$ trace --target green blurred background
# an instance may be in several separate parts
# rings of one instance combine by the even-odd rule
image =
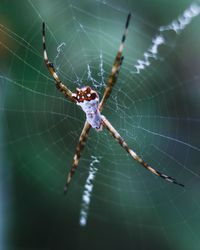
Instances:
[[[152,45],[152,39],[159,34],[159,26],[168,25],[193,4],[200,5],[199,1],[145,0],[138,1],[122,0],[82,0],[72,1],[32,0],[10,1],[0,0],[0,230],[0,249],[5,250],[46,249],[151,249],[200,250],[200,198],[199,194],[200,180],[200,75],[199,71],[200,63],[200,21],[199,16],[193,18],[178,34],[172,30],[161,32],[165,39],[165,44],[159,47],[157,59],[150,58],[150,65],[137,74],[136,70],[137,60],[144,60],[144,54]],[[63,188],[67,172],[70,168],[74,152],[85,119],[84,112],[64,98],[56,89],[53,81],[43,62],[41,28],[42,20],[46,22],[46,39],[49,56],[56,65],[61,78],[72,91],[78,86],[91,85],[102,95],[122,34],[127,14],[130,10],[132,17],[124,53],[125,58],[117,84],[103,112],[132,148],[154,167],[184,183],[186,187],[182,188],[166,182],[154,176],[134,162],[106,131],[99,133],[92,130],[75,176],[72,182],[67,196],[63,196]],[[95,178],[89,204],[86,209],[88,214],[85,227],[80,225],[80,213],[84,206],[83,194],[89,171],[93,165],[96,169]],[[62,43],[66,44],[57,50]]]

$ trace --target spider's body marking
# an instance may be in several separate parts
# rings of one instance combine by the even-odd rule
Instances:
[[[101,130],[102,120],[100,112],[98,108],[98,104],[99,104],[96,100],[92,100],[90,101],[84,101],[76,104],[80,106],[81,106],[82,110],[84,111],[86,115],[86,119],[89,124],[98,131]]]
[[[185,186],[179,183],[173,178],[161,173],[153,168],[148,164],[131,149],[125,141],[111,124],[101,113],[105,104],[107,99],[108,99],[117,80],[118,76],[123,60],[122,52],[123,52],[124,45],[128,31],[128,27],[130,22],[131,14],[128,14],[125,26],[124,34],[123,34],[119,48],[112,67],[111,72],[108,78],[107,85],[104,91],[103,96],[99,104],[99,97],[96,91],[87,86],[80,89],[78,88],[76,89],[76,93],[71,92],[62,82],[57,74],[53,64],[49,61],[48,56],[46,49],[45,36],[45,24],[43,23],[42,33],[43,51],[43,55],[45,63],[47,67],[55,82],[57,88],[71,101],[76,104],[82,108],[86,115],[86,121],[81,133],[78,144],[75,151],[71,168],[67,177],[66,183],[63,191],[67,191],[68,187],[75,172],[78,166],[78,164],[88,136],[90,128],[92,127],[96,129],[96,131],[101,131],[103,127],[107,128],[111,134],[116,140],[127,152],[134,159],[138,162],[144,167],[152,173],[170,182],[181,186]]]
[[[76,94],[73,94],[73,98],[79,103],[86,101],[88,101],[95,100],[99,102],[99,97],[96,91],[92,89],[88,86],[87,86],[80,88],[76,88]]]
[[[94,127],[97,131],[101,131],[102,127],[102,120],[100,112],[98,108],[99,104],[99,97],[96,91],[92,90],[89,86],[87,86],[80,89],[78,87],[75,95],[74,93],[73,96],[76,100],[77,101],[76,104],[82,108],[86,115],[86,119],[89,124],[90,124],[93,129]]]

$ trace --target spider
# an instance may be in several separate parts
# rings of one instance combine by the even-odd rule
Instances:
[[[119,72],[123,61],[122,51],[123,51],[125,40],[126,38],[131,17],[131,15],[129,12],[126,22],[124,31],[118,51],[110,74],[108,78],[107,85],[104,92],[102,99],[100,101],[98,93],[89,86],[85,86],[81,88],[76,88],[76,93],[71,92],[62,82],[57,74],[53,64],[49,61],[46,49],[45,34],[45,24],[43,21],[42,30],[43,52],[44,56],[44,60],[47,67],[55,82],[57,89],[65,95],[69,100],[82,108],[86,115],[86,120],[84,126],[80,135],[78,144],[75,151],[71,168],[68,174],[64,188],[65,193],[68,189],[69,185],[76,170],[89,133],[92,126],[97,132],[102,131],[103,128],[106,128],[115,139],[127,152],[131,157],[139,163],[145,168],[154,174],[170,182],[184,187],[184,185],[178,182],[173,178],[158,171],[152,167],[147,163],[131,149],[125,141],[111,124],[105,116],[101,114],[104,106],[112,91],[113,87],[117,81]]]

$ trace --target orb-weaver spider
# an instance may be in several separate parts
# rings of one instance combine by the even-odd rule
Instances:
[[[89,131],[91,127],[96,129],[96,131],[101,131],[104,127],[108,129],[111,134],[118,142],[131,156],[133,158],[149,171],[158,176],[168,181],[181,186],[185,186],[183,184],[179,183],[173,178],[161,173],[153,168],[148,164],[132,150],[116,130],[107,119],[106,117],[101,114],[101,113],[106,102],[112,91],[112,89],[116,82],[118,77],[119,72],[123,59],[122,52],[124,47],[124,43],[126,38],[129,24],[131,16],[131,14],[129,13],[126,20],[125,29],[114,63],[112,67],[111,73],[108,78],[108,82],[106,87],[102,98],[99,103],[99,97],[96,91],[87,86],[80,89],[78,88],[76,89],[76,93],[71,92],[62,82],[59,78],[57,74],[53,64],[49,61],[46,49],[45,36],[45,24],[43,21],[43,27],[42,31],[43,37],[43,48],[44,60],[47,67],[55,81],[57,89],[61,92],[71,101],[82,108],[86,115],[86,121],[80,136],[79,140],[74,156],[71,168],[68,175],[64,189],[65,193],[66,192],[80,160],[82,150],[84,149],[85,143],[87,139]]]

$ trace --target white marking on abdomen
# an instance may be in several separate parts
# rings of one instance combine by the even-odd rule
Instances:
[[[92,127],[96,129],[100,129],[102,121],[102,118],[98,108],[98,100],[95,99],[93,100],[81,102],[79,103],[78,101],[77,105],[81,106],[82,110],[86,113],[86,117],[87,121]]]

